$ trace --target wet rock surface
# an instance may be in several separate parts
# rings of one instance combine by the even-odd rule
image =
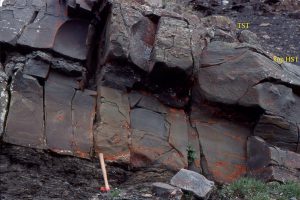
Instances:
[[[248,30],[239,30],[229,17],[218,15],[207,15],[211,13],[223,13],[229,15],[227,10],[246,13],[291,11],[292,4],[260,4],[256,7],[248,2],[229,1],[226,5],[220,2],[193,1],[193,10],[188,2],[140,1],[114,0],[110,1],[74,1],[31,0],[19,1],[5,0],[0,8],[0,67],[0,101],[1,160],[1,185],[6,199],[22,198],[91,199],[107,199],[109,194],[100,194],[93,189],[82,190],[89,185],[87,180],[91,178],[94,187],[100,174],[96,175],[95,159],[98,153],[104,153],[106,162],[111,165],[109,170],[117,170],[118,176],[112,175],[114,187],[124,183],[122,198],[135,199],[155,198],[151,193],[151,182],[160,181],[155,179],[160,169],[167,169],[173,172],[186,169],[194,170],[219,183],[229,183],[247,174],[266,180],[298,180],[299,156],[300,71],[297,63],[278,63],[274,61],[270,48],[260,41],[261,32],[256,34]],[[51,175],[47,171],[55,162],[54,174],[65,174],[46,189],[64,185],[54,197],[35,185],[36,191],[20,192],[12,188],[11,176],[29,169],[30,173],[22,179],[23,189],[28,190],[26,183],[32,180],[28,176],[37,177],[40,185]],[[182,186],[184,190],[193,191],[199,198],[207,198],[209,190],[195,191]],[[132,173],[123,169],[135,170],[141,176],[128,182],[125,177]],[[141,181],[147,190],[139,194],[133,191]],[[76,179],[71,187],[68,181],[69,175]],[[91,174],[87,173],[86,165],[93,169]],[[198,180],[206,180],[202,175],[197,174]],[[152,176],[151,168],[155,168],[157,173]],[[77,159],[68,156],[84,158],[92,161]],[[30,161],[36,152],[39,157]],[[259,26],[263,28],[270,26],[265,23]],[[6,143],[17,145],[25,147],[10,146]],[[19,156],[14,151],[26,154]],[[261,155],[256,149],[264,150]]]

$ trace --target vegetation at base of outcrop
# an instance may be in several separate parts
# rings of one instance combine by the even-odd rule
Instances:
[[[187,147],[187,151],[188,163],[191,164],[195,161],[196,157],[196,152],[194,148],[192,148],[194,147],[190,145]]]
[[[251,178],[242,178],[229,185],[226,185],[220,190],[219,195],[221,199],[228,200],[236,199],[253,200],[288,200],[293,198],[298,199],[300,198],[300,183],[292,182],[288,182],[281,184],[277,182],[265,183],[261,181]]]
[[[121,193],[120,189],[116,188],[113,188],[110,192],[109,190],[108,197],[110,199],[115,199],[119,197],[120,197],[120,191]]]

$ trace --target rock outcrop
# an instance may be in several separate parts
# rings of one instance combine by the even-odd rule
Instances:
[[[228,17],[216,16],[201,17],[192,10],[177,3],[151,0],[139,1],[114,0],[56,1],[52,0],[18,1],[5,0],[0,8],[0,137],[5,142],[33,148],[48,150],[61,154],[77,156],[83,158],[91,158],[101,151],[108,162],[123,164],[132,168],[162,167],[177,171],[183,168],[190,168],[220,183],[232,182],[247,173],[266,180],[299,180],[300,126],[300,71],[298,66],[284,63],[280,65],[272,60],[271,56],[263,50],[254,34],[246,32],[239,33],[234,24]],[[281,159],[293,158],[293,163],[289,165],[280,160],[274,164],[272,159],[277,151]],[[203,197],[207,195],[206,191],[198,196]],[[256,151],[263,148],[263,155]],[[254,136],[262,137],[263,141]]]

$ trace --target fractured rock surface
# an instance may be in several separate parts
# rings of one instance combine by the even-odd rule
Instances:
[[[43,102],[43,88],[35,78],[22,74],[22,72],[18,71],[13,80],[11,88],[11,98],[9,112],[7,119],[7,123],[4,137],[4,141],[14,144],[31,147],[38,148],[45,148],[44,125]]]
[[[215,116],[214,117],[216,111],[213,109],[209,110],[209,108],[202,107],[199,109],[193,108],[191,116],[192,125],[194,126],[199,136],[199,140],[204,158],[200,161],[204,164],[204,172],[213,177],[213,179],[219,182],[230,182],[246,174],[246,148],[247,138],[251,133],[250,128],[233,120],[225,119]]]
[[[270,146],[262,139],[258,137],[251,137],[248,141],[248,151],[247,149],[248,157],[248,161],[249,175],[260,178],[264,180],[271,181],[278,181],[282,182],[291,181],[299,181],[300,155],[296,153],[289,151],[283,150],[277,147]]]
[[[19,1],[5,0],[0,8],[0,131],[4,142],[35,148],[50,150],[60,154],[89,158],[104,152],[106,161],[124,164],[133,168],[162,167],[175,171],[186,168],[199,172],[220,183],[231,182],[250,172],[257,177],[267,180],[273,179],[282,181],[285,176],[298,181],[300,143],[300,91],[300,71],[298,66],[285,63],[280,65],[272,61],[272,56],[263,50],[256,36],[246,30],[239,34],[234,23],[227,17],[214,15],[202,17],[193,11],[175,2],[113,0],[109,1],[91,0],[72,0],[64,1],[42,0],[29,0]],[[200,198],[208,196],[207,189],[203,194],[198,194]],[[258,147],[263,149],[263,154],[259,154]],[[252,136],[262,137],[263,141]],[[273,157],[277,162],[273,164]]]

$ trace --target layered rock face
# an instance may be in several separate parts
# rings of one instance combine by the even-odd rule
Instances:
[[[135,168],[141,168],[153,166],[177,170],[184,168],[190,168],[222,183],[234,181],[248,172],[266,180],[282,180],[283,172],[274,167],[270,169],[273,154],[267,152],[274,152],[272,145],[279,149],[281,160],[293,158],[292,170],[283,171],[293,180],[299,180],[300,122],[298,117],[300,113],[300,71],[298,66],[287,64],[280,65],[272,61],[271,56],[263,51],[260,47],[240,41],[234,24],[229,18],[221,16],[212,16],[200,18],[192,11],[176,3],[149,0],[137,1],[113,0],[109,1],[91,0],[48,1],[44,0],[30,1],[17,1],[5,0],[0,8],[0,29],[1,79],[0,128],[3,142],[29,147],[50,150],[60,154],[91,158],[101,151],[104,155],[107,161],[126,165]],[[263,145],[264,155],[257,151]],[[252,173],[257,170],[263,170],[263,173]],[[255,41],[255,37],[248,40]]]

